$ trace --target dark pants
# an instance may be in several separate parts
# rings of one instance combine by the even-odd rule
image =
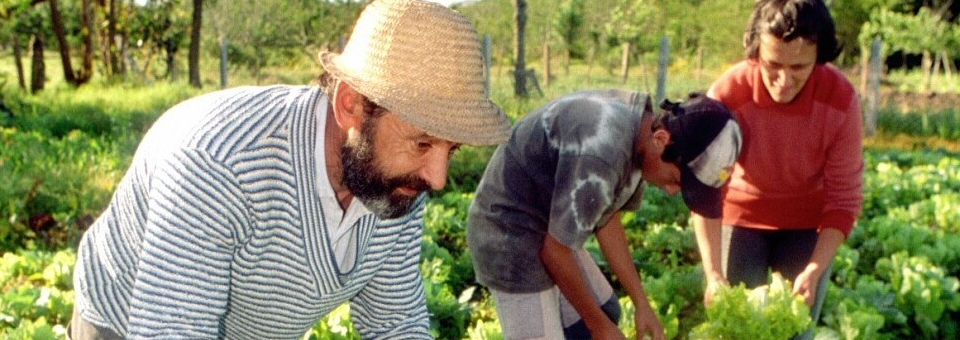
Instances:
[[[731,285],[742,283],[751,288],[767,284],[768,276],[771,271],[780,273],[784,278],[793,282],[809,263],[819,235],[815,229],[801,230],[763,230],[731,226],[724,226],[723,239],[723,253],[727,255],[726,266],[726,276]],[[829,267],[825,270],[818,283],[814,305],[811,309],[811,317],[815,325],[820,315],[832,269],[832,261]],[[813,327],[793,339],[813,339]]]
[[[107,328],[96,326],[82,318],[75,307],[72,319],[68,327],[67,334],[67,340],[123,340],[124,338],[112,330]]]
[[[582,319],[577,322],[563,329],[566,340],[583,339],[591,339],[591,334],[584,321]],[[621,314],[621,308],[616,294],[614,294],[608,301],[601,306],[601,308],[613,323],[618,325]]]

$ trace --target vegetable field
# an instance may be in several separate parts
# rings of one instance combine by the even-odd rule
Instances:
[[[74,295],[71,279],[79,236],[105,206],[130,159],[140,137],[161,108],[194,94],[174,85],[147,90],[100,94],[95,90],[72,90],[60,95],[29,96],[6,102],[12,112],[0,114],[0,252],[0,339],[62,339],[73,309]],[[945,150],[893,146],[867,141],[864,212],[850,238],[839,251],[822,318],[818,323],[817,339],[960,339],[960,158],[960,154]],[[672,339],[738,338],[763,339],[805,323],[803,309],[777,285],[758,293],[731,286],[711,311],[702,307],[703,279],[692,229],[687,227],[688,212],[678,197],[668,197],[656,189],[648,189],[643,210],[623,215],[629,239],[647,291]],[[464,147],[452,160],[449,185],[443,192],[434,193],[427,207],[422,267],[434,334],[441,339],[499,339],[500,329],[488,293],[476,284],[465,240],[466,208],[492,149]],[[358,339],[349,321],[349,307],[343,306],[317,324],[304,339]],[[632,332],[632,306],[622,298],[625,317],[619,325],[630,336]],[[783,323],[744,322],[760,315]],[[924,136],[908,136],[913,145],[922,144]],[[602,260],[594,243],[589,249]],[[529,106],[506,102],[505,107]]]

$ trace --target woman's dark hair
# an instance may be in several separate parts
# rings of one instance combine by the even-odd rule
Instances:
[[[757,0],[748,22],[743,41],[746,56],[751,59],[757,59],[759,55],[760,35],[769,34],[788,42],[798,38],[803,38],[817,45],[817,63],[822,64],[835,60],[841,51],[841,47],[836,37],[835,24],[829,10],[821,0]]]

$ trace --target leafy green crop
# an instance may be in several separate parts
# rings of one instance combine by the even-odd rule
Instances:
[[[810,310],[801,297],[793,295],[791,291],[791,283],[775,273],[769,285],[747,290],[744,285],[720,287],[717,291],[710,306],[706,308],[707,322],[696,327],[691,335],[692,339],[718,340],[727,339],[784,340],[807,329],[811,326]]]

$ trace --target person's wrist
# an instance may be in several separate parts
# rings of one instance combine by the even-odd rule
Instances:
[[[819,277],[824,271],[825,266],[822,266],[815,262],[811,262],[806,266],[805,271],[817,277]]]
[[[724,277],[722,273],[716,271],[712,271],[714,272],[707,273],[706,277],[708,285],[709,284],[715,284],[726,283],[727,281],[725,277]]]

